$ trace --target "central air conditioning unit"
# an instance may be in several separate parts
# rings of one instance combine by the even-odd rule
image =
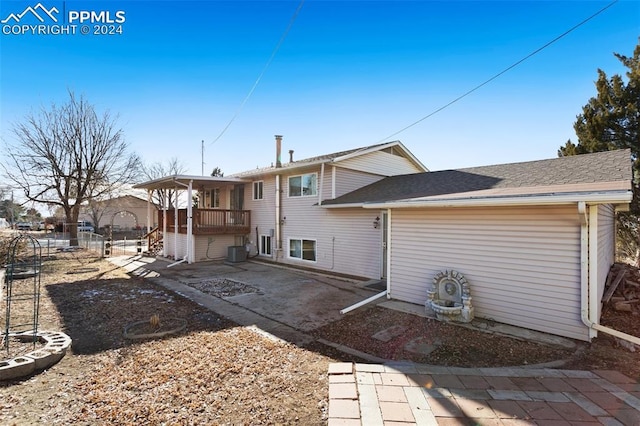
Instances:
[[[246,261],[247,255],[245,246],[229,246],[228,249],[227,261],[233,263],[243,262]]]

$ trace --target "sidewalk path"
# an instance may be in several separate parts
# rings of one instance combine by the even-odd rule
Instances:
[[[513,368],[452,368],[400,362],[384,364],[368,364],[334,363],[329,366],[329,426],[346,425],[383,426],[400,425],[623,425],[627,426],[640,425],[640,384],[616,371],[595,371]]]

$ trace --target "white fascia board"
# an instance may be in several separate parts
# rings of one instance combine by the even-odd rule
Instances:
[[[285,163],[282,167],[276,168],[260,169],[253,171],[247,171],[234,174],[234,176],[238,175],[237,179],[251,180],[251,178],[272,175],[288,175],[299,170],[312,167],[326,163],[330,163],[332,160],[322,159],[308,162],[292,163]]]
[[[348,203],[344,204],[328,204],[330,205],[324,204],[319,205],[324,208],[360,208],[365,207],[365,203]]]
[[[433,199],[411,199],[379,203],[366,203],[361,207],[373,209],[404,208],[445,207],[474,207],[505,206],[550,205],[572,204],[579,202],[585,202],[588,204],[622,204],[629,203],[632,199],[633,195],[631,191],[613,191],[609,192],[600,192],[559,194],[492,197]]]
[[[169,175],[163,177],[133,185],[132,188],[137,189],[152,189],[171,188],[176,182],[180,182],[186,185],[190,182],[211,183],[217,182],[228,183],[240,183],[247,182],[247,179],[228,177],[218,177],[186,175]]]

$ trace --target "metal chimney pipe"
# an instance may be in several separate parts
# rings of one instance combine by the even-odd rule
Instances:
[[[291,163],[293,163],[294,160],[293,159],[294,150],[290,150],[288,151],[289,153],[290,158],[289,161]]]
[[[275,135],[276,145],[276,168],[278,168],[282,167],[281,158],[281,153],[282,135]]]

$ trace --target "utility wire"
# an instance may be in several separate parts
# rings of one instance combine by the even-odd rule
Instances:
[[[425,116],[394,133],[380,140],[378,143],[382,143],[429,118],[464,98],[514,68],[520,64],[570,33],[606,10],[619,1],[615,0],[610,3],[595,13],[539,48],[487,80],[461,95],[448,103]]]
[[[257,87],[284,41],[292,27],[303,5],[305,0],[301,0],[298,6],[290,20],[288,25],[271,54],[267,62],[250,90],[243,100],[233,116],[221,132],[210,144],[211,145],[217,142],[225,133],[238,116],[249,99]]]

